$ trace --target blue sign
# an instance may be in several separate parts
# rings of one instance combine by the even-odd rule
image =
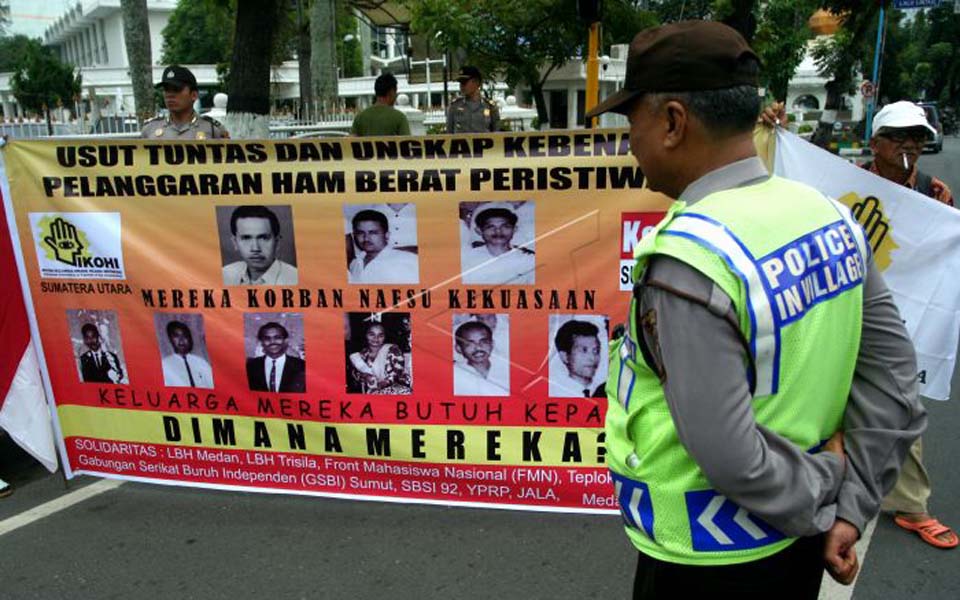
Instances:
[[[923,8],[929,8],[938,7],[942,2],[942,0],[894,0],[894,8],[900,9]]]

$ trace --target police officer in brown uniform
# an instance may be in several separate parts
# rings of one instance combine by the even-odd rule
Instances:
[[[463,66],[456,77],[460,84],[461,96],[452,102],[448,107],[446,133],[479,133],[494,132],[499,130],[499,109],[494,102],[482,97],[481,92],[481,84],[482,78],[480,70],[473,66]]]
[[[147,139],[208,139],[229,138],[229,134],[222,124],[207,116],[199,115],[192,109],[198,97],[198,91],[196,79],[190,70],[182,66],[172,65],[165,69],[161,80],[155,87],[163,90],[164,102],[169,114],[165,117],[157,117],[146,122],[140,136]]]

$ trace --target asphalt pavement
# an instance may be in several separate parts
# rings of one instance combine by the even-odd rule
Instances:
[[[75,499],[74,492],[102,482],[85,476],[66,484],[59,474],[48,474],[5,437],[0,439],[0,475],[17,486],[13,496],[0,501],[0,598],[13,600],[62,598],[255,599],[317,598],[348,599],[613,599],[629,597],[635,556],[622,531],[619,517],[572,515],[333,500],[315,497],[228,492],[127,482],[67,507],[51,506],[50,501]],[[959,550],[939,551],[893,525],[889,517],[881,516],[873,533],[856,586],[831,593],[836,598],[873,599],[960,599]],[[925,462],[933,483],[930,511],[946,523],[960,528],[960,471],[953,462],[960,447],[959,377],[955,374],[951,402],[928,401],[929,428],[924,437]],[[921,167],[946,181],[956,191],[960,191],[960,140],[948,137],[942,154],[923,156]]]

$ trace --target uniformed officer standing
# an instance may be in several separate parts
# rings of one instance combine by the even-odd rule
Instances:
[[[482,97],[481,92],[482,77],[479,68],[472,66],[463,66],[456,77],[460,84],[461,96],[449,104],[447,115],[447,133],[479,133],[494,132],[499,130],[499,110],[495,102]]]
[[[806,185],[769,175],[756,153],[752,132],[760,110],[757,56],[737,32],[718,22],[689,21],[643,30],[629,45],[624,88],[588,113],[587,119],[611,110],[626,115],[630,123],[630,148],[651,189],[677,199],[660,224],[640,240],[635,252],[634,287],[626,333],[612,343],[607,391],[606,454],[628,538],[639,551],[633,598],[692,597],[817,599],[824,566],[838,582],[850,583],[859,569],[853,545],[895,481],[904,456],[925,425],[925,412],[918,399],[916,354],[859,226],[848,209]]]
[[[198,97],[198,91],[196,79],[190,70],[182,66],[172,65],[164,70],[161,81],[154,86],[158,89],[163,89],[164,102],[169,114],[165,117],[158,116],[145,123],[141,135],[144,139],[208,139],[229,138],[229,134],[222,124],[210,117],[196,114],[193,107]]]

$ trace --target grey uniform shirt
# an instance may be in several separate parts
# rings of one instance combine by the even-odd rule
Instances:
[[[494,132],[499,130],[499,110],[495,103],[487,99],[471,100],[461,97],[452,102],[448,108],[447,115],[447,133],[479,133]]]
[[[656,372],[662,373],[665,395],[680,441],[718,492],[791,537],[813,535],[828,530],[839,516],[863,531],[866,522],[877,513],[883,496],[893,487],[905,454],[926,425],[926,415],[918,397],[916,359],[914,349],[888,289],[871,258],[864,284],[862,339],[843,424],[847,467],[834,452],[808,453],[786,438],[755,423],[745,368],[747,351],[731,299],[705,275],[672,257],[654,256],[643,276],[637,320],[653,311],[642,333]],[[687,187],[679,199],[691,206],[713,192],[759,183],[770,176],[757,157],[729,164],[704,176]]]
[[[227,131],[219,122],[212,118],[194,113],[193,119],[184,124],[176,124],[164,117],[157,117],[146,122],[143,127],[141,137],[145,139],[214,139],[229,138]]]

